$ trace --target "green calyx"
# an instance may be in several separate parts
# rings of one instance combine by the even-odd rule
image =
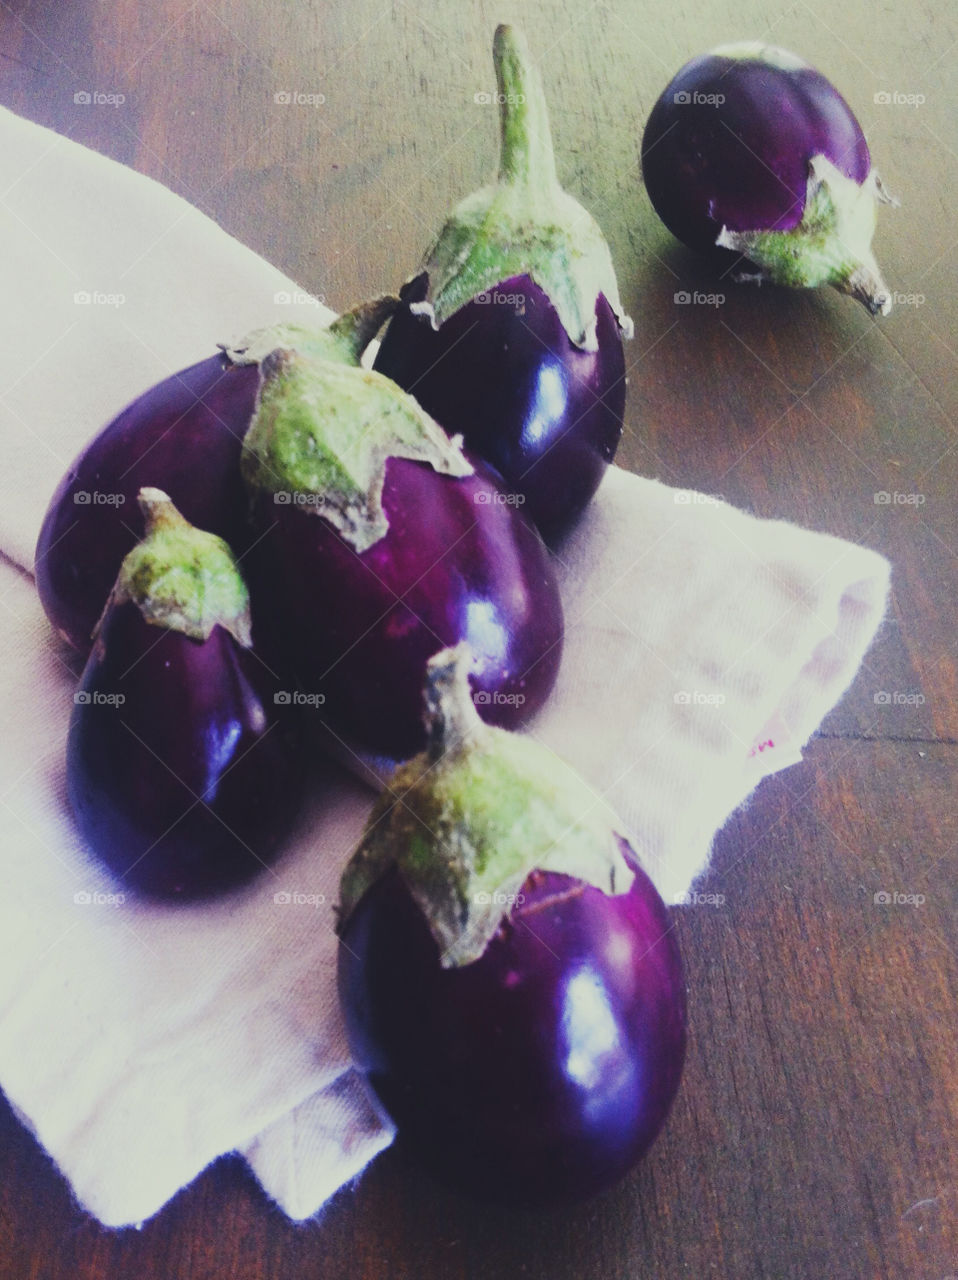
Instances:
[[[607,298],[624,337],[632,337],[632,322],[623,312],[608,246],[594,218],[558,184],[544,91],[522,35],[510,26],[499,26],[495,34],[494,55],[497,79],[501,145],[498,181],[468,196],[454,210],[422,264],[428,276],[427,298],[411,308],[430,316],[436,328],[467,303],[509,277],[527,274],[549,296],[572,343],[586,350],[596,350],[596,306],[599,293]]]
[[[344,871],[340,887],[340,921],[342,927],[365,892],[394,863],[427,919],[440,949],[442,967],[457,967],[478,959],[517,901],[526,878],[534,869],[563,873],[614,895],[628,890],[634,876],[621,853],[616,816],[574,771],[532,738],[484,725],[476,711],[468,681],[472,652],[464,643],[438,653],[428,664],[426,696],[427,751],[399,767],[372,811],[362,841]]]
[[[279,349],[295,351],[306,357],[324,359],[350,365],[358,365],[364,351],[381,327],[391,316],[399,304],[399,299],[391,295],[384,295],[344,313],[329,324],[317,327],[285,322],[254,331],[236,344],[221,343],[220,347],[234,365],[260,364],[273,352]]]
[[[223,627],[244,647],[252,645],[248,591],[229,546],[222,538],[194,527],[182,516],[165,492],[145,486],[137,497],[146,522],[146,535],[124,559],[109,603],[134,602],[147,622],[205,642],[216,625]]]
[[[389,528],[381,501],[387,459],[395,457],[427,462],[438,472],[458,477],[473,474],[457,440],[451,440],[414,399],[381,374],[351,364],[280,348],[268,355],[261,363],[262,379],[255,413],[243,444],[241,467],[246,485],[255,492],[272,494],[275,503],[297,505],[306,512],[326,518],[360,554],[377,542]]]
[[[861,186],[840,172],[824,155],[817,155],[811,159],[802,221],[790,231],[732,231],[723,226],[715,244],[741,253],[761,269],[759,278],[778,284],[804,288],[827,284],[860,300],[873,315],[887,315],[892,307],[892,298],[871,249],[879,202],[897,203],[887,195],[874,169]]]
[[[441,473],[462,477],[473,473],[456,440],[450,440],[414,399],[382,375],[359,366],[365,348],[398,305],[398,298],[387,296],[363,304],[337,318],[328,327],[313,330],[286,324],[260,330],[226,352],[237,363],[259,363],[261,376],[256,408],[242,447],[241,470],[250,490],[271,495],[277,504],[291,504],[326,518],[359,553],[382,538],[389,525],[381,501],[387,459],[393,456],[427,462]]]

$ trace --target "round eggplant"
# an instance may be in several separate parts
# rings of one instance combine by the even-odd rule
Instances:
[[[434,691],[429,751],[403,768],[374,810],[364,840],[343,876],[338,982],[353,1057],[410,1155],[445,1183],[487,1200],[533,1207],[585,1199],[621,1178],[652,1143],[664,1123],[679,1085],[687,1043],[683,969],[667,910],[627,842],[589,788],[533,741],[468,722],[461,695]],[[448,680],[447,654],[432,662],[430,680]]]
[[[891,202],[873,167],[862,128],[844,99],[823,75],[794,54],[758,42],[722,46],[685,64],[661,94],[647,122],[641,146],[644,182],[654,208],[671,232],[689,246],[734,263],[731,252],[748,259],[759,271],[743,277],[804,288],[828,283],[862,301],[873,314],[888,314],[892,301],[871,250],[878,201]]]
[[[300,804],[303,782],[302,751],[296,709],[276,700],[279,683],[251,649],[248,596],[231,554],[223,541],[190,526],[161,491],[144,488],[140,496],[148,534],[124,560],[75,697],[67,748],[68,793],[81,835],[90,851],[132,890],[168,900],[204,897],[247,881],[278,855]]]
[[[594,493],[616,451],[623,427],[625,371],[622,337],[632,335],[632,323],[623,312],[608,247],[596,222],[558,183],[543,89],[522,35],[508,26],[498,27],[494,46],[501,134],[499,181],[467,197],[452,213],[417,274],[401,291],[402,302],[384,336],[374,367],[411,392],[448,432],[462,434],[467,448],[494,465],[509,487],[524,498],[528,515],[551,544],[573,524]]]
[[[243,469],[253,495],[253,519],[260,536],[249,557],[249,574],[259,617],[270,620],[270,653],[322,707],[325,723],[353,749],[394,760],[406,759],[422,747],[421,694],[427,659],[441,648],[467,639],[472,647],[474,697],[484,719],[511,727],[523,723],[542,705],[557,676],[563,637],[562,610],[554,571],[541,539],[487,467],[470,460],[411,399],[382,374],[278,350],[264,361],[260,405],[244,446]]]

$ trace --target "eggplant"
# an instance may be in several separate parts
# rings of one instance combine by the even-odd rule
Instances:
[[[75,697],[67,745],[67,791],[81,836],[90,852],[133,892],[165,900],[204,898],[247,881],[278,857],[300,804],[305,779],[298,711],[252,648],[248,593],[229,548],[220,538],[190,526],[163,492],[145,487],[138,496],[147,534],[124,559]]]
[[[338,986],[353,1059],[408,1154],[442,1182],[485,1200],[529,1206],[549,1206],[585,1199],[622,1178],[659,1134],[678,1090],[687,1046],[683,967],[667,910],[617,821],[589,787],[533,740],[481,724],[463,679],[468,663],[459,649],[437,655],[428,667],[428,751],[399,769],[370,816],[365,836],[343,874],[339,915]]]
[[[242,470],[252,496],[252,520],[259,537],[247,560],[252,594],[270,628],[269,653],[321,707],[323,723],[353,751],[394,760],[406,759],[422,747],[421,692],[428,657],[464,639],[472,644],[474,697],[485,720],[512,727],[522,724],[543,704],[557,676],[563,637],[562,610],[555,573],[541,539],[491,471],[464,453],[414,401],[383,375],[357,366],[367,338],[361,325],[353,331],[354,348],[350,354],[346,335],[355,322],[349,315],[334,323],[329,333],[344,340],[340,359],[319,359],[279,348],[263,360],[259,406],[244,443]]]
[[[683,66],[658,98],[645,127],[641,148],[643,176],[650,200],[662,221],[679,240],[729,266],[745,257],[757,270],[741,277],[796,287],[831,285],[861,301],[872,314],[888,314],[893,301],[871,249],[878,202],[893,203],[873,166],[863,130],[846,101],[824,76],[793,53],[757,42],[721,46]]]
[[[253,412],[259,376],[255,367],[237,367],[223,353],[210,357],[158,383],[125,408],[79,455],[59,484],[46,513],[35,552],[36,583],[42,606],[53,626],[68,644],[85,656],[91,648],[93,633],[125,556],[144,534],[144,524],[136,498],[142,486],[156,486],[169,493],[188,520],[222,537],[241,554],[246,544],[245,499],[239,468],[242,440]]]
[[[136,498],[142,486],[156,487],[167,493],[190,523],[223,537],[240,557],[249,545],[246,496],[239,467],[242,442],[253,415],[259,384],[258,364],[250,352],[262,353],[273,343],[309,350],[317,332],[293,324],[255,332],[246,341],[174,374],[143,393],[102,430],[71,465],[51,499],[40,531],[35,554],[35,577],[41,603],[52,625],[69,645],[85,656],[91,648],[93,633],[125,556],[143,536],[144,526]],[[390,298],[382,301],[382,320],[395,304]]]
[[[522,35],[511,27],[499,26],[494,42],[501,138],[499,180],[466,198],[453,211],[415,276],[400,290],[401,303],[383,338],[374,366],[402,386],[450,433],[462,434],[466,447],[490,463],[524,501],[527,514],[550,544],[558,542],[589,502],[615,453],[622,433],[626,383],[622,336],[632,336],[632,323],[623,311],[608,247],[592,215],[559,186],[543,89]]]

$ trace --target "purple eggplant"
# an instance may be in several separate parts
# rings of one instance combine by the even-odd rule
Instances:
[[[890,312],[892,300],[871,250],[878,202],[892,203],[874,169],[862,129],[845,100],[825,77],[794,54],[758,42],[722,46],[685,64],[658,98],[646,126],[641,146],[644,182],[655,210],[672,233],[692,248],[711,252],[730,264],[743,256],[759,270],[743,277],[798,287],[830,284],[862,302],[874,314]]]
[[[461,307],[436,331],[409,308],[425,296],[426,278],[423,274],[400,291],[405,304],[392,319],[374,366],[413,394],[434,419],[463,435],[468,448],[492,463],[510,486],[524,498],[524,511],[547,540],[555,543],[590,501],[616,451],[622,431],[626,387],[623,350],[614,313],[603,295],[597,301],[597,350],[587,350],[572,344],[548,296],[526,275],[514,277]]]
[[[485,1199],[535,1207],[587,1198],[622,1177],[651,1144],[664,1122],[679,1086],[686,1046],[685,990],[681,960],[666,908],[614,819],[585,784],[533,740],[480,725],[449,655],[444,653],[431,662],[428,752],[402,768],[373,811],[362,843],[343,875],[340,916],[339,989],[353,1058],[411,1156],[445,1183]]]
[[[452,213],[417,274],[401,291],[402,302],[384,337],[374,366],[411,393],[448,432],[462,434],[466,447],[492,464],[525,502],[527,514],[552,544],[572,525],[595,492],[622,434],[626,374],[621,336],[632,336],[632,323],[623,313],[608,247],[596,222],[558,183],[543,89],[521,34],[502,25],[496,31],[494,48],[502,146],[498,181],[463,200]]]
[[[148,533],[124,559],[76,694],[68,738],[67,767],[68,794],[81,835],[89,849],[127,888],[163,899],[198,899],[247,881],[277,857],[300,804],[304,775],[297,710],[285,701],[277,680],[251,649],[248,593],[224,541],[188,525],[164,493],[146,487],[139,496]]]
[[[530,718],[549,694],[558,671],[563,635],[562,611],[555,574],[541,539],[490,470],[467,456],[410,397],[383,375],[357,367],[365,336],[360,333],[354,351],[340,362],[279,350],[263,361],[259,406],[244,446],[242,468],[253,497],[253,521],[259,536],[248,560],[251,587],[259,613],[270,625],[269,652],[321,706],[324,724],[354,749],[395,760],[407,758],[422,747],[421,692],[427,659],[440,649],[467,639],[473,648],[472,689],[484,718],[512,728]],[[352,322],[344,316],[329,332],[340,335]]]
[[[136,498],[142,486],[156,487],[167,493],[190,522],[225,539],[239,556],[248,546],[247,500],[239,469],[242,442],[253,415],[259,384],[258,359],[275,344],[306,350],[324,333],[292,325],[280,325],[255,333],[241,345],[223,351],[169,377],[142,394],[101,431],[74,462],[56,489],[45,516],[35,552],[36,583],[41,603],[56,631],[84,656],[91,648],[93,632],[124,558],[142,536],[145,529]],[[380,300],[371,313],[381,324],[396,304],[393,298]]]
[[[240,554],[246,543],[245,498],[238,466],[242,440],[252,415],[258,384],[256,367],[236,367],[223,353],[209,358],[160,382],[127,407],[91,442],[62,479],[50,503],[40,533],[35,556],[37,590],[44,609],[57,632],[83,655],[90,650],[93,632],[125,556],[143,535],[144,527],[136,499],[141,486],[153,485],[169,493],[188,520],[223,537]]]

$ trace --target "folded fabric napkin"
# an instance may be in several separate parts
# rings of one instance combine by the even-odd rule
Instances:
[[[242,1151],[270,1195],[295,1219],[308,1216],[391,1140],[351,1068],[336,1001],[333,914],[339,871],[361,830],[373,793],[345,771],[311,798],[286,855],[247,889],[205,906],[161,907],[124,897],[84,853],[71,822],[64,791],[64,742],[76,681],[39,608],[30,574],[34,544],[45,506],[62,472],[91,435],[140,390],[243,332],[319,305],[293,283],[157,183],[4,111],[0,115],[0,240],[7,297],[0,348],[0,554],[0,642],[5,659],[0,684],[0,868],[0,1087],[68,1177],[80,1201],[106,1224],[141,1223],[221,1152]],[[664,898],[680,903],[707,862],[713,834],[764,775],[799,761],[801,747],[852,679],[882,617],[890,572],[881,556],[853,544],[745,514],[723,503],[612,469],[557,564],[568,623],[559,685],[530,731],[579,769],[621,814]]]

